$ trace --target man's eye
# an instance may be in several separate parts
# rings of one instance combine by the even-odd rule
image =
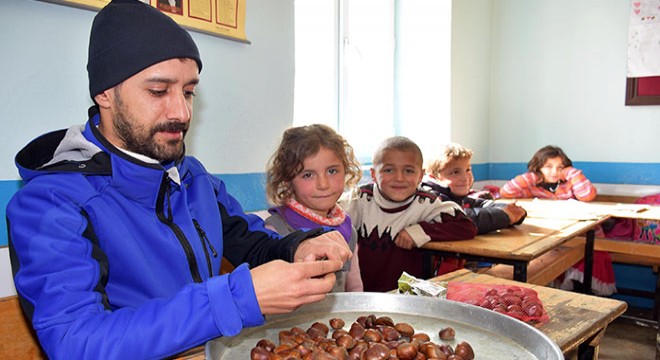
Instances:
[[[153,95],[159,97],[164,96],[167,92],[167,90],[158,90],[150,89],[149,92]]]
[[[184,91],[184,96],[187,98],[191,98],[196,96],[196,92],[194,91]]]
[[[336,169],[329,169],[328,172],[330,174],[337,174],[339,171]]]
[[[307,179],[312,177],[312,174],[310,173],[304,173],[300,176],[304,179]]]

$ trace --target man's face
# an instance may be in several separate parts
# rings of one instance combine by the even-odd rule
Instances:
[[[107,139],[117,147],[153,158],[162,162],[174,161],[183,155],[184,141],[192,116],[193,99],[198,81],[198,70],[196,62],[190,59],[170,59],[147,68],[104,93],[109,101],[99,103],[102,117],[100,130]],[[109,119],[105,119],[105,114],[109,115]]]

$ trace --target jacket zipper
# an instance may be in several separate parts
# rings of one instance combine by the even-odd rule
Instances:
[[[214,247],[208,238],[205,232],[197,220],[194,219],[192,220],[200,238],[205,255],[208,269],[209,273],[209,277],[213,277],[212,265],[207,247],[211,250],[214,258],[217,258],[218,254]]]
[[[165,195],[167,194],[169,199],[170,191],[169,177],[166,171],[164,172],[160,187],[156,205],[156,213],[159,220],[170,228],[176,236],[182,247],[186,256],[193,281],[200,284],[202,280],[198,267],[194,252],[191,245],[178,225],[173,222],[173,218],[170,200],[168,199],[167,205],[167,216],[165,213]]]

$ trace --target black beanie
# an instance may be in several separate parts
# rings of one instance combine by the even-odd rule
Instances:
[[[148,67],[163,61],[175,58],[189,58],[195,60],[198,66],[198,71],[201,72],[202,64],[198,49],[190,34],[169,17],[153,7],[136,0],[113,0],[100,11],[93,21],[91,30],[87,68],[89,80],[89,88],[92,99],[98,94],[120,83]]]

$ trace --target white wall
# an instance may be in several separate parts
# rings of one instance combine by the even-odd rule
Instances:
[[[660,106],[624,107],[628,25],[630,0],[494,0],[492,18],[489,135],[489,162],[526,162],[537,149],[547,144],[560,145],[574,161],[660,163]]]

